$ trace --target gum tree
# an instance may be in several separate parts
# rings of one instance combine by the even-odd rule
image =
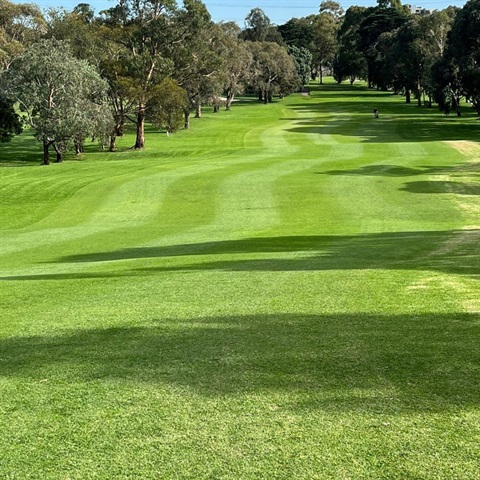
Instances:
[[[74,58],[67,43],[51,39],[36,43],[22,55],[13,61],[8,71],[3,74],[2,81],[4,90],[11,100],[18,103],[25,114],[26,121],[35,132],[35,138],[43,144],[43,164],[49,165],[49,148],[53,148],[57,155],[57,162],[61,161],[68,144],[95,132],[99,117],[108,118],[108,108],[105,102],[106,85],[94,68],[85,61]]]

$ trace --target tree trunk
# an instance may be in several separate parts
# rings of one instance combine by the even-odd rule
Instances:
[[[53,143],[53,147],[56,153],[56,158],[55,163],[59,163],[63,162],[63,153],[60,146],[60,148],[55,144],[57,143]]]
[[[75,140],[74,142],[75,154],[78,155],[84,153],[84,146],[83,141],[79,140]]]
[[[263,101],[263,91],[261,90],[259,90],[258,97],[258,101],[261,102]]]
[[[201,118],[202,116],[202,111],[201,98],[197,99],[195,107],[195,118]]]
[[[145,126],[145,104],[141,102],[137,115],[136,138],[134,149],[143,149],[145,145],[145,134],[144,130]]]
[[[233,101],[234,97],[234,94],[229,91],[228,93],[227,91],[226,103],[225,108],[228,112],[231,108],[231,105]]]
[[[460,96],[454,95],[456,96],[453,96],[454,103],[454,107],[456,112],[456,114],[459,118],[461,116],[460,103]]]
[[[116,136],[114,132],[109,138],[109,152],[115,152],[116,150]]]
[[[323,84],[323,69],[321,65],[320,64],[319,71],[319,83],[320,85]]]
[[[50,142],[45,139],[43,139],[43,164],[46,165],[50,165],[49,156],[49,149],[51,142]]]
[[[407,104],[410,104],[411,102],[410,90],[407,88],[405,93],[406,101]]]
[[[190,123],[190,111],[189,109],[185,109],[184,112],[184,127],[185,129],[189,129]]]

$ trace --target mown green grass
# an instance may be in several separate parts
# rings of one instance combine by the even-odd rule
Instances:
[[[229,112],[210,113],[193,122],[192,129],[169,137],[149,130],[146,151],[131,152],[132,136],[121,139],[119,154],[102,153],[92,144],[83,158],[41,168],[39,149],[26,134],[0,149],[0,278],[0,478],[83,479],[87,478],[276,479],[470,479],[478,477],[480,429],[479,168],[478,121],[467,109],[463,118],[445,117],[435,110],[406,105],[399,97],[354,86],[328,84],[313,91],[311,97],[293,96],[267,107],[245,99]],[[373,119],[373,107],[380,109],[380,119]]]

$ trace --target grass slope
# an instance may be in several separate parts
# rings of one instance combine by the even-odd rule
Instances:
[[[128,151],[132,137],[122,139],[123,152],[112,155],[90,147],[85,159],[40,168],[38,147],[25,135],[0,148],[0,217],[1,221],[0,270],[0,477],[10,479],[160,478],[271,479],[471,479],[478,476],[480,429],[479,196],[477,122],[473,115],[446,118],[436,111],[403,104],[398,97],[357,87],[328,84],[313,91],[311,97],[293,96],[268,107],[246,100],[227,112],[206,115],[189,130],[169,137],[150,131],[145,152]],[[380,119],[373,119],[373,107],[380,109]]]

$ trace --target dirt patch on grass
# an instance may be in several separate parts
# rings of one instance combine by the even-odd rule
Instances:
[[[472,141],[462,140],[456,141],[446,141],[444,142],[466,156],[480,156],[480,144],[476,142]]]

